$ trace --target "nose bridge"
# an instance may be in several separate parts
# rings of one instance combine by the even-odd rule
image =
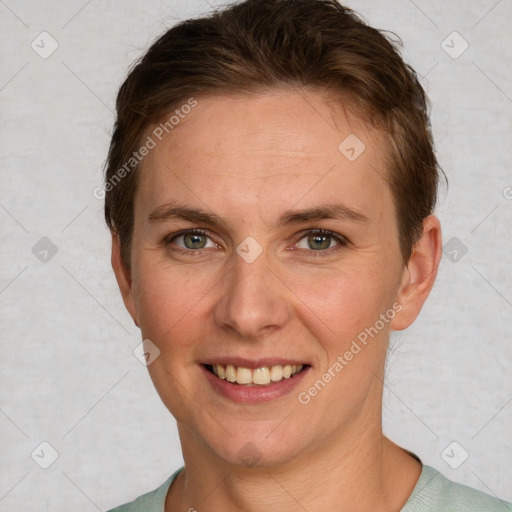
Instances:
[[[225,279],[224,286],[215,311],[216,320],[219,326],[224,328],[228,326],[237,331],[240,336],[246,338],[255,338],[270,327],[282,326],[286,322],[288,314],[288,309],[283,292],[284,286],[271,270],[268,255],[263,251],[254,259],[255,252],[262,251],[249,242],[247,243],[242,242],[232,256],[231,267]]]

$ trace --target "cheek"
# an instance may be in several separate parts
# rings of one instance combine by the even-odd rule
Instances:
[[[176,331],[192,317],[196,314],[201,305],[201,299],[209,287],[207,282],[203,282],[200,287],[189,271],[184,271],[178,268],[172,268],[167,265],[154,265],[149,261],[141,258],[135,275],[133,288],[139,320],[143,336],[161,342],[165,339],[173,338]]]
[[[384,281],[381,275],[366,266],[347,268],[308,275],[303,275],[295,280],[290,287],[299,299],[299,307],[304,311],[303,318],[310,317],[310,331],[320,330],[326,333],[326,344],[338,347],[341,340],[347,340],[354,337],[365,328],[375,323],[381,313],[385,312],[392,304],[392,287]]]

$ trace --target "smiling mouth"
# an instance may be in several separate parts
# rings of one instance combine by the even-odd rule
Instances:
[[[252,370],[248,368],[240,367],[230,364],[226,365],[216,364],[205,364],[206,369],[219,378],[234,384],[249,386],[267,386],[285,379],[292,378],[310,365],[283,365],[265,366]]]

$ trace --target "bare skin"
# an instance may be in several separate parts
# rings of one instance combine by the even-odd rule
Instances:
[[[416,318],[434,283],[441,255],[441,227],[433,214],[424,220],[423,234],[406,266],[401,259],[393,196],[384,180],[386,148],[382,134],[355,116],[334,108],[319,92],[282,90],[241,97],[222,96],[199,98],[197,107],[143,160],[135,204],[135,217],[130,269],[122,265],[117,238],[113,236],[112,263],[126,307],[144,335],[160,349],[160,355],[148,368],[162,401],[176,418],[186,467],[175,480],[167,495],[166,511],[230,512],[399,511],[410,496],[421,472],[421,464],[383,435],[381,420],[383,373],[390,332],[407,328]],[[237,403],[217,392],[203,375],[202,361],[225,355],[250,358],[271,357],[293,358],[311,365],[298,389],[263,404]],[[358,335],[384,315],[383,328],[306,404],[298,401],[298,393],[307,391],[349,348]],[[309,209],[327,204],[344,205],[367,219],[326,218],[276,225],[284,211]],[[200,220],[164,219],[150,221],[150,215],[174,202],[220,216],[224,223],[213,227]],[[355,134],[367,148],[352,162],[337,147],[349,134]],[[250,264],[235,251],[248,236],[256,240],[263,252]],[[207,236],[191,236],[201,249],[182,236],[169,240],[181,230],[201,228]],[[317,239],[303,232],[311,228],[331,231],[333,236]],[[250,463],[241,457],[249,442],[257,457]]]

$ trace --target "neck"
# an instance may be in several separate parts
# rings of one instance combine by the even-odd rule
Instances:
[[[316,510],[329,510],[339,512],[359,510],[385,511],[401,509],[412,492],[421,472],[421,466],[417,461],[383,435],[380,420],[371,417],[366,423],[359,422],[344,430],[343,434],[324,439],[285,464],[247,467],[231,464],[200,448],[200,442],[191,435],[190,431],[178,425],[185,463],[185,470],[180,473],[171,487],[166,500],[166,511],[198,509],[205,512],[221,510],[232,512],[243,510],[249,512],[261,511],[270,512]]]

